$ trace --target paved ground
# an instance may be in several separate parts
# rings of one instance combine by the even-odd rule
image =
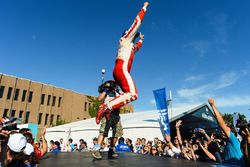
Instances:
[[[40,165],[38,166],[45,167],[93,167],[135,167],[133,166],[140,167],[194,167],[209,167],[212,165],[208,163],[188,161],[186,160],[176,159],[164,157],[153,157],[149,155],[143,155],[131,153],[118,153],[119,157],[115,159],[108,159],[107,157],[107,153],[102,153],[104,159],[100,160],[94,160],[91,154],[92,153],[87,152],[85,153],[49,153],[41,160],[40,161]]]

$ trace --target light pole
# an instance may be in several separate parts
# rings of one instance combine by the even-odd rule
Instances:
[[[102,85],[104,83],[104,79],[105,69],[102,69],[101,73],[102,71]]]

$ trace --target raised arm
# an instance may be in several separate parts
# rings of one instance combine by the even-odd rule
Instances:
[[[139,51],[139,50],[141,47],[144,40],[144,36],[141,32],[140,34],[140,39],[135,45],[135,52]]]
[[[180,133],[180,129],[179,129],[181,125],[182,121],[183,120],[178,120],[176,123],[176,128],[177,138],[180,145],[181,147],[182,145],[182,138]]]
[[[197,143],[198,143],[200,147],[208,157],[212,160],[216,162],[216,160],[215,156],[204,147],[203,146],[198,140]]]
[[[145,2],[144,5],[137,15],[133,23],[128,30],[127,30],[123,36],[123,38],[128,39],[132,39],[138,30],[144,18],[147,8],[149,4],[148,2]]]
[[[230,129],[226,124],[223,118],[219,112],[216,106],[215,105],[214,99],[210,98],[208,101],[211,106],[213,110],[218,123],[221,128],[228,138],[230,137]]]
[[[200,129],[200,133],[201,133],[206,137],[207,141],[211,141],[211,139],[207,133],[206,133],[204,129]]]
[[[46,129],[45,128],[42,132],[42,138],[41,136],[42,142],[41,156],[42,156],[46,154],[48,150],[48,147],[47,142],[45,138]]]

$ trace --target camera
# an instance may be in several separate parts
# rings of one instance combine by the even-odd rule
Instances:
[[[17,125],[22,123],[21,119],[17,118],[9,118],[9,120],[5,122],[1,125],[0,124],[0,129],[10,131],[14,130],[18,130]]]
[[[107,91],[112,91],[116,89],[116,85],[117,85],[115,81],[113,80],[109,80],[105,82],[98,87],[98,92],[101,93],[105,91],[107,89],[109,90]]]
[[[250,129],[250,123],[246,121],[242,121],[240,122],[238,121],[236,125],[236,127],[240,129],[241,130],[245,130],[247,128],[249,131]]]

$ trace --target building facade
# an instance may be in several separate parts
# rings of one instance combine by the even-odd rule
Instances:
[[[66,122],[73,122],[78,120],[82,120],[90,118],[89,109],[92,104],[88,99],[88,95],[78,93],[73,91],[60,88],[54,86],[33,81],[3,74],[0,74],[0,117],[14,117],[21,118],[23,123],[31,123],[38,124],[39,128],[55,126],[58,121],[62,120]],[[130,105],[123,109],[126,112],[133,112],[133,106]]]

